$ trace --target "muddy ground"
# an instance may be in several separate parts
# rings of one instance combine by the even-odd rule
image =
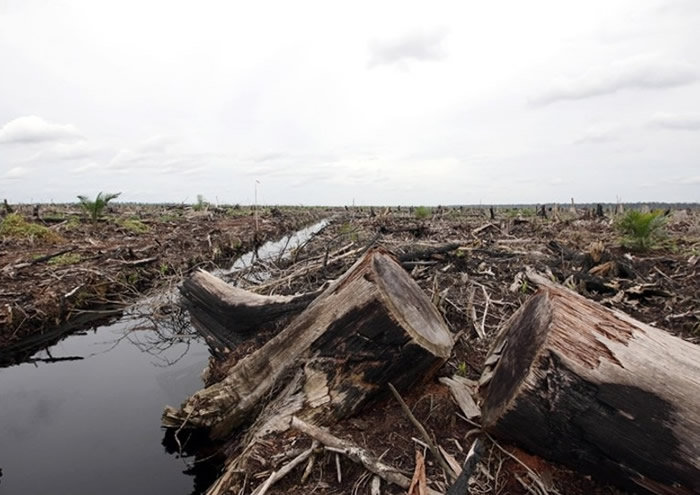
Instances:
[[[695,343],[700,343],[700,210],[672,211],[666,218],[666,236],[644,253],[621,246],[622,240],[611,213],[602,219],[583,212],[561,212],[557,218],[542,218],[511,211],[497,211],[495,220],[488,220],[488,212],[452,209],[417,220],[414,211],[388,211],[372,216],[358,210],[346,214],[311,240],[294,260],[278,262],[266,260],[254,268],[232,275],[231,283],[264,294],[290,294],[312,290],[341,275],[370,244],[380,244],[398,254],[454,243],[459,248],[403,264],[439,308],[457,339],[453,354],[437,376],[462,375],[478,381],[489,347],[499,327],[535,290],[520,276],[527,265],[547,274],[586,296]],[[600,480],[542,459],[494,439],[487,439],[485,452],[470,486],[473,494],[560,493],[570,495],[624,493]],[[389,397],[351,420],[330,427],[331,432],[363,446],[410,477],[414,469],[416,448],[425,453],[417,432],[393,398]],[[445,386],[433,380],[404,397],[418,419],[436,437],[439,444],[461,464],[479,427],[461,417]],[[285,494],[324,494],[369,493],[370,474],[345,458],[340,459],[342,482],[338,478],[335,456],[320,454],[306,483],[300,484],[304,463],[266,493]],[[285,453],[310,446],[310,440],[302,435],[292,432],[268,440],[246,475],[247,494],[285,463]],[[235,349],[226,363],[216,362],[208,381],[217,381],[233,363],[259,346],[284,324]],[[446,489],[443,475],[427,452],[427,476],[434,489]],[[235,457],[243,432],[233,442],[205,450],[204,456],[217,452]],[[383,494],[401,494],[406,490],[383,484]],[[256,280],[255,270],[267,274]],[[524,466],[535,472],[533,478]]]
[[[330,215],[326,209],[264,208],[259,210],[258,229],[252,210],[238,207],[223,208],[203,207],[199,211],[183,205],[165,206],[140,206],[116,204],[95,224],[76,206],[68,205],[41,206],[36,217],[32,207],[16,208],[13,216],[3,215],[0,221],[0,365],[20,361],[67,332],[83,327],[89,322],[114,316],[147,292],[178,281],[195,267],[227,266],[235,258],[267,240],[272,240]]]

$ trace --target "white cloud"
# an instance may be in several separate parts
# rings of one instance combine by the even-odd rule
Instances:
[[[566,179],[564,179],[560,177],[553,177],[547,182],[551,185],[554,186],[559,186],[564,185],[570,183],[570,181]]]
[[[648,90],[668,88],[689,84],[697,80],[697,70],[689,63],[682,60],[674,60],[663,58],[656,54],[646,54],[619,61],[606,67],[600,67],[578,77],[560,80],[532,100],[536,104],[548,104],[564,100],[578,100],[615,93],[619,91],[630,89],[641,89]]]
[[[585,130],[579,138],[575,140],[575,143],[580,144],[598,144],[607,143],[618,140],[620,131],[620,126],[616,124],[597,124],[599,125],[592,126]]]
[[[23,116],[15,119],[7,123],[0,128],[0,143],[35,143],[49,141],[84,139],[79,132],[73,125],[50,123],[39,117],[35,116]]]
[[[432,61],[441,60],[446,56],[442,45],[447,33],[443,28],[424,32],[414,31],[393,39],[380,41],[376,39],[369,44],[370,54],[369,66],[373,67],[383,65],[402,64],[412,60],[419,61]]]
[[[165,152],[170,144],[176,143],[179,140],[173,136],[159,135],[154,135],[142,141],[135,146],[135,149],[140,152],[147,153],[161,153]]]
[[[52,147],[51,151],[59,158],[65,160],[74,160],[92,157],[93,156],[101,151],[101,147],[96,145],[91,144],[86,141],[82,140],[68,143],[59,143]]]
[[[661,14],[668,14],[686,16],[695,15],[700,13],[700,4],[695,0],[665,0],[655,9]]]
[[[200,172],[212,164],[225,164],[230,157],[223,154],[212,152],[192,152],[170,149],[170,144],[180,140],[174,138],[157,136],[157,139],[151,138],[136,144],[133,148],[122,148],[109,160],[107,168],[114,171],[125,172],[134,170],[149,170],[159,174],[181,173],[189,172],[190,175]]]
[[[0,104],[0,127],[19,116],[37,115],[45,119],[17,134],[16,123],[3,128],[3,141],[35,144],[0,144],[0,175],[8,200],[73,201],[76,193],[111,189],[145,201],[178,201],[199,194],[229,202],[252,203],[256,178],[263,183],[257,192],[273,203],[370,204],[515,202],[614,199],[617,194],[629,199],[697,200],[697,185],[665,184],[664,179],[696,177],[700,143],[696,132],[644,131],[655,112],[665,110],[691,114],[700,112],[700,83],[690,84],[700,73],[700,41],[696,18],[685,11],[700,0],[683,0],[684,8],[661,16],[654,8],[671,0],[492,2],[439,2],[428,9],[414,2],[359,2],[341,10],[327,1],[311,5],[276,1],[274,17],[263,2],[210,2],[195,11],[200,22],[192,23],[193,11],[187,2],[125,0],[118,3],[70,0],[70,10],[61,2],[13,0],[12,16],[0,15],[0,59],[5,77],[0,77],[0,94],[9,96]],[[540,103],[585,98],[576,104],[554,104],[535,110],[526,102],[545,88]],[[27,167],[30,175],[10,183],[4,176],[12,167]],[[636,182],[657,184],[656,190],[638,190]],[[604,129],[606,122],[621,122],[622,129]],[[153,30],[166,9],[169,21]],[[668,54],[634,58],[630,55],[655,52]],[[227,47],[225,55],[211,47]]]
[[[134,165],[140,155],[132,150],[128,149],[120,149],[113,157],[109,162],[109,167],[118,169],[123,168],[128,168]]]
[[[111,159],[108,164],[109,168],[118,169],[143,168],[159,168],[166,170],[180,160],[187,160],[187,153],[178,153],[171,150],[173,144],[177,143],[180,140],[172,136],[164,135],[154,135],[135,144],[127,148],[121,148]]]
[[[675,130],[700,130],[700,114],[682,114],[660,113],[650,119],[649,124],[654,127]]]
[[[14,167],[9,170],[5,174],[4,178],[10,180],[17,180],[22,178],[29,173],[29,169],[22,167]]]
[[[186,169],[180,172],[180,174],[186,176],[191,175],[195,175],[200,174],[207,171],[207,167],[196,167],[194,168]]]
[[[72,173],[77,174],[81,174],[90,171],[96,170],[100,168],[98,164],[94,162],[90,162],[83,165],[76,167],[71,170]]]

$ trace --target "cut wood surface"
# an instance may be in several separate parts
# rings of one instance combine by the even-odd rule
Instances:
[[[700,493],[700,347],[591,301],[541,278],[541,289],[507,322],[493,347],[482,377],[482,425],[490,432],[517,443],[534,453],[613,481],[637,492],[663,495]]]
[[[180,409],[166,408],[163,418],[164,425],[177,428],[181,426],[208,428],[212,437],[223,438],[243,422],[279,382],[294,368],[303,370],[303,408],[297,415],[313,422],[321,423],[331,418],[335,420],[348,416],[388,390],[387,383],[392,382],[400,391],[431,377],[450,355],[453,344],[452,336],[440,314],[428,298],[389,252],[377,247],[369,251],[341,277],[331,285],[283,330],[260,348],[237,363],[224,380],[195,394]]]
[[[205,336],[210,346],[217,350],[229,348],[254,335],[259,328],[284,316],[295,315],[304,310],[319,293],[315,292],[289,296],[263,296],[232,286],[209,272],[200,270],[184,281],[181,290],[184,303],[190,314],[192,324],[199,333]]]

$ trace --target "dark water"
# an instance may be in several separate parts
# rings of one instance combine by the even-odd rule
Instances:
[[[208,349],[199,340],[189,339],[189,343],[163,344],[161,336],[152,331],[137,331],[125,336],[131,323],[119,322],[81,335],[72,335],[48,350],[53,358],[80,357],[84,359],[49,363],[30,362],[0,370],[0,468],[3,472],[0,482],[0,494],[53,495],[108,494],[188,494],[193,492],[193,477],[183,473],[186,468],[185,460],[166,453],[162,445],[163,433],[160,427],[160,416],[166,404],[177,405],[202,385],[200,375],[208,360]],[[45,350],[34,358],[49,358]]]
[[[165,450],[160,418],[165,405],[177,405],[202,386],[200,376],[207,363],[209,353],[206,345],[192,334],[192,329],[185,324],[151,330],[131,330],[149,322],[126,317],[116,323],[71,336],[32,357],[28,362],[0,370],[0,495],[105,495],[118,494],[181,495],[202,493],[212,478],[203,466],[191,471],[192,458],[181,458]],[[219,275],[231,274],[248,266],[257,259],[275,259],[304,242],[327,225],[325,220],[279,240],[265,244],[257,252],[244,255],[228,271],[217,271]],[[136,306],[143,313],[150,305],[145,299]],[[163,294],[157,297],[170,298],[173,294]]]

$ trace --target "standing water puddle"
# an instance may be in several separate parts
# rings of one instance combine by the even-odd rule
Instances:
[[[207,363],[209,352],[206,345],[188,329],[191,336],[169,333],[170,337],[153,330],[132,330],[136,320],[126,317],[116,322],[87,332],[72,335],[46,350],[36,354],[27,362],[0,370],[0,494],[56,495],[127,494],[171,495],[201,493],[202,487],[194,487],[194,478],[185,472],[189,467],[185,459],[166,453],[159,419],[165,405],[177,405],[202,386],[200,375]],[[266,244],[258,250],[258,256],[262,258],[304,242],[327,225],[325,220],[276,242]],[[255,257],[249,252],[232,266],[230,273],[249,265]]]

